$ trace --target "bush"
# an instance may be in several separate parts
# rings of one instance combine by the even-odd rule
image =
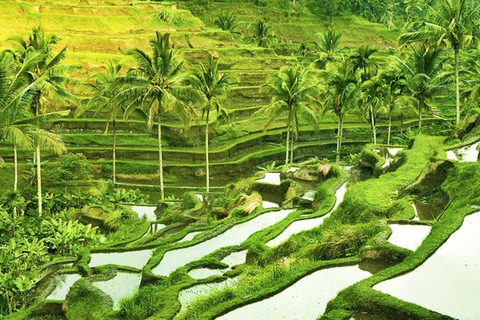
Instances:
[[[115,209],[112,211],[110,213],[105,219],[104,223],[107,228],[111,230],[117,230],[123,225],[138,219],[138,218],[137,214],[133,211],[129,209],[125,209],[121,208],[122,209]]]
[[[64,255],[76,255],[83,246],[98,243],[99,237],[97,234],[97,227],[93,227],[89,224],[85,226],[77,221],[66,221],[56,218],[51,218],[42,221],[41,224],[40,233],[46,246],[48,246],[49,252]]]
[[[72,154],[74,153],[69,153],[62,155],[58,158],[55,166],[49,167],[45,170],[50,179],[57,182],[64,182],[68,183],[69,181],[78,180],[91,180],[92,178],[93,170],[90,164],[86,158],[82,153]]]

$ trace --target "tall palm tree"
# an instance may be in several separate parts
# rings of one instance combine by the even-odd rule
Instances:
[[[480,40],[474,35],[480,27],[479,16],[480,18],[480,5],[477,0],[437,0],[435,8],[430,8],[430,12],[425,21],[419,21],[413,26],[412,31],[408,31],[399,37],[400,46],[406,43],[421,42],[428,42],[432,44],[452,49],[454,53],[455,81],[456,111],[456,125],[460,120],[460,87],[459,64],[459,56],[462,48],[468,47],[471,43]]]
[[[355,106],[354,98],[355,98],[357,90],[357,80],[353,71],[349,63],[346,59],[343,59],[342,64],[336,69],[326,74],[326,89],[324,93],[324,98],[325,102],[339,118],[338,125],[336,157],[336,162],[338,163],[340,159],[342,138],[343,138],[343,121],[345,114]]]
[[[95,81],[88,86],[93,92],[93,97],[86,99],[85,103],[77,110],[76,116],[82,115],[85,111],[95,109],[95,114],[107,112],[108,117],[105,130],[105,134],[107,134],[110,122],[112,123],[112,179],[115,187],[116,181],[116,120],[119,115],[123,113],[123,105],[118,96],[121,86],[122,77],[120,75],[121,65],[115,62],[110,61],[106,67],[106,73],[98,73],[93,75],[92,78]]]
[[[65,89],[64,85],[69,81],[66,72],[72,68],[62,64],[66,56],[67,47],[65,47],[58,53],[54,55],[52,51],[52,46],[57,43],[58,39],[56,36],[47,36],[41,28],[34,28],[27,41],[21,38],[11,38],[12,42],[15,46],[14,52],[19,62],[25,65],[30,55],[34,54],[38,54],[43,58],[38,61],[28,71],[30,88],[24,92],[33,93],[33,103],[31,103],[32,112],[35,117],[39,117],[43,111],[45,103],[57,100],[66,101],[76,101],[77,99]],[[37,187],[38,207],[39,215],[42,215],[42,190],[41,167],[41,153],[42,143],[46,147],[51,147],[55,150],[59,150],[63,148],[59,138],[50,133],[46,133],[41,130],[37,133],[35,157],[37,177]],[[59,145],[55,146],[55,142],[59,142]]]
[[[379,113],[384,106],[385,103],[386,89],[382,81],[377,77],[375,77],[362,83],[360,95],[360,100],[362,104],[363,111],[366,116],[370,121],[372,130],[373,138],[373,142],[376,146],[377,142],[376,137],[376,119]]]
[[[360,78],[362,82],[366,81],[377,74],[378,66],[378,62],[371,56],[379,50],[370,47],[367,45],[361,45],[349,58],[352,64],[353,70],[355,72],[359,71],[360,75]]]
[[[225,97],[231,85],[236,79],[235,75],[228,73],[220,73],[219,68],[219,60],[210,56],[206,66],[200,63],[195,66],[188,80],[188,82],[198,93],[202,101],[202,114],[205,115],[205,141],[206,163],[206,192],[209,193],[210,184],[209,163],[209,130],[210,112],[216,109],[217,115],[221,112],[225,112],[222,106],[222,101]]]
[[[267,78],[267,82],[261,87],[260,91],[270,93],[272,97],[271,104],[260,109],[257,113],[262,113],[271,116],[265,125],[265,128],[282,113],[287,112],[287,122],[286,127],[287,131],[286,146],[286,164],[293,161],[293,140],[298,138],[299,128],[299,114],[306,115],[316,123],[317,121],[316,111],[319,101],[317,97],[319,92],[318,84],[310,69],[301,66],[293,67],[286,66],[281,68],[278,73]],[[289,144],[291,149],[289,154]]]
[[[155,39],[150,41],[150,46],[152,50],[152,55],[150,56],[140,49],[136,48],[127,51],[126,54],[134,58],[137,64],[135,68],[130,69],[124,80],[125,87],[118,96],[129,101],[126,106],[126,117],[139,108],[146,109],[148,118],[147,125],[149,129],[153,128],[155,120],[157,121],[157,127],[158,149],[159,156],[158,161],[161,199],[165,199],[164,188],[163,166],[162,149],[162,116],[168,111],[180,106],[177,110],[178,114],[185,123],[188,119],[188,111],[187,105],[182,103],[178,98],[181,94],[181,84],[183,80],[180,74],[183,64],[177,57],[176,52],[170,42],[170,33],[161,34],[157,30]]]
[[[420,132],[422,128],[422,118],[423,110],[431,110],[431,102],[438,93],[445,89],[444,76],[441,72],[443,68],[444,59],[442,54],[443,50],[434,48],[430,48],[424,45],[416,47],[412,47],[413,53],[411,56],[407,57],[406,61],[398,60],[406,78],[406,89],[414,106],[416,107],[418,115],[418,127]]]
[[[380,80],[385,84],[386,88],[386,94],[388,102],[387,108],[389,119],[387,141],[387,143],[389,146],[391,138],[392,116],[395,111],[398,102],[398,98],[403,94],[406,89],[406,81],[405,76],[402,71],[398,66],[395,65],[381,72],[379,76]]]

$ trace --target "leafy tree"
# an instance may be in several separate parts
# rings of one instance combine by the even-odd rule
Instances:
[[[338,116],[339,120],[338,125],[336,157],[336,162],[339,162],[341,153],[341,145],[343,137],[343,121],[345,114],[355,106],[354,101],[357,90],[357,80],[348,60],[343,59],[342,64],[336,69],[331,71],[326,74],[326,89],[324,93],[324,100],[326,105],[330,107],[333,112]]]
[[[456,113],[456,122],[458,126],[460,119],[460,92],[459,57],[462,48],[466,48],[472,43],[478,40],[476,33],[480,26],[480,5],[477,0],[437,0],[435,8],[432,7],[429,14],[424,21],[419,21],[412,26],[412,30],[405,33],[399,38],[400,45],[407,43],[421,42],[422,43],[427,42],[435,46],[439,46],[452,49],[454,53],[455,79]]]
[[[64,183],[67,187],[70,182],[76,180],[82,180],[87,181],[92,179],[93,175],[93,170],[90,164],[86,158],[82,153],[67,153],[62,155],[57,159],[56,166],[51,168],[47,171],[47,175],[55,182]]]
[[[225,97],[232,83],[236,80],[235,76],[229,73],[225,73],[221,74],[219,70],[219,60],[212,57],[210,57],[206,66],[201,63],[194,67],[188,81],[198,93],[201,98],[202,114],[205,115],[205,141],[206,163],[206,192],[209,193],[210,178],[209,171],[209,129],[210,115],[211,111],[216,110],[218,116],[221,112],[225,112],[222,106],[222,101]]]
[[[293,138],[298,139],[299,127],[299,116],[304,115],[309,117],[316,123],[317,117],[315,112],[319,103],[317,97],[319,92],[317,82],[310,69],[299,66],[295,67],[290,67],[286,66],[281,68],[278,73],[267,78],[267,82],[261,87],[261,91],[271,94],[272,98],[271,104],[262,108],[256,112],[265,114],[270,117],[265,126],[265,128],[282,113],[287,113],[287,122],[286,127],[287,131],[286,146],[286,165],[289,161],[289,146],[291,143],[290,162],[293,162]]]
[[[106,112],[108,117],[105,130],[105,135],[108,131],[110,121],[112,124],[112,157],[113,161],[112,168],[112,179],[115,186],[116,182],[116,120],[118,116],[124,112],[122,100],[120,99],[118,95],[121,89],[121,83],[124,78],[120,75],[121,65],[111,61],[106,66],[106,73],[97,73],[92,76],[94,83],[89,84],[89,88],[93,91],[93,96],[85,100],[84,104],[78,109],[76,115],[77,117],[81,115],[87,110],[96,110],[95,114]]]
[[[129,71],[124,80],[125,88],[120,92],[119,97],[123,100],[127,101],[126,108],[126,116],[141,108],[147,110],[147,124],[149,129],[153,128],[156,119],[157,125],[159,175],[161,195],[161,199],[165,198],[164,192],[162,146],[162,116],[167,112],[173,110],[186,124],[192,109],[178,98],[182,96],[182,91],[180,74],[183,64],[177,57],[176,52],[170,42],[170,33],[161,34],[157,30],[155,39],[150,41],[150,46],[152,50],[152,55],[150,56],[142,50],[137,48],[127,51],[126,54],[134,58],[137,64],[137,66]]]

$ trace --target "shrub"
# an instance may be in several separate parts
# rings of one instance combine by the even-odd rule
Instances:
[[[129,209],[125,209],[121,208],[123,209],[114,209],[106,218],[104,222],[105,226],[111,230],[117,230],[123,225],[129,222],[131,222],[135,220],[139,220],[137,214],[133,211]]]

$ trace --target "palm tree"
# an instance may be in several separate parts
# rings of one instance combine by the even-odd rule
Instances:
[[[29,84],[29,70],[37,63],[43,59],[43,55],[30,50],[26,55],[23,65],[15,64],[12,52],[1,52],[0,57],[0,137],[13,146],[14,154],[14,184],[13,189],[15,193],[18,188],[18,158],[17,151],[18,147],[27,149],[32,147],[34,136],[38,135],[36,129],[59,117],[67,114],[67,112],[58,112],[48,113],[37,116],[33,116],[24,110],[30,106],[35,98],[35,87],[36,83]],[[16,215],[16,208],[14,208],[14,215]]]
[[[123,114],[123,110],[121,101],[118,96],[120,88],[120,83],[123,78],[120,75],[121,65],[111,61],[106,66],[106,73],[98,73],[92,76],[95,82],[88,85],[93,92],[93,97],[86,99],[85,103],[77,110],[76,116],[79,116],[87,110],[96,109],[96,114],[105,111],[108,115],[105,131],[105,135],[108,131],[110,121],[112,124],[112,156],[113,160],[112,169],[112,176],[114,187],[116,183],[116,120],[119,114]]]
[[[260,47],[267,47],[273,43],[276,38],[274,34],[271,31],[271,26],[267,23],[262,20],[258,20],[250,26],[251,32],[252,34],[245,39],[249,43],[256,43]]]
[[[387,108],[389,119],[387,140],[387,144],[390,145],[391,136],[392,116],[396,109],[397,102],[399,96],[403,94],[406,88],[406,81],[405,76],[402,71],[398,66],[393,66],[388,69],[380,73],[379,77],[381,81],[385,84],[386,88],[386,95],[388,102]]]
[[[236,15],[232,13],[221,13],[218,18],[215,22],[216,25],[223,30],[231,32],[233,34],[239,34],[241,33],[235,30],[238,27],[239,23],[238,23]]]
[[[206,163],[206,192],[209,193],[210,182],[209,165],[209,130],[210,112],[216,109],[217,115],[221,112],[225,112],[222,106],[222,101],[225,97],[231,85],[236,79],[234,75],[229,73],[220,74],[219,69],[219,60],[210,56],[206,66],[200,63],[193,68],[191,76],[188,79],[188,83],[197,91],[202,101],[202,114],[205,115],[205,141]]]
[[[422,114],[423,110],[430,110],[431,106],[429,102],[440,92],[446,87],[443,81],[444,76],[440,73],[443,67],[444,58],[442,56],[443,50],[434,48],[429,48],[423,45],[418,47],[413,47],[413,54],[404,61],[398,60],[406,78],[406,89],[409,94],[412,101],[417,110],[419,122],[418,125],[419,131],[421,131],[422,125]]]
[[[119,97],[129,102],[126,106],[126,117],[139,108],[147,109],[147,125],[149,129],[153,128],[155,119],[158,122],[157,126],[159,175],[160,185],[161,199],[165,199],[164,190],[163,165],[162,152],[162,116],[167,112],[176,106],[180,106],[177,114],[181,117],[182,121],[187,122],[189,110],[187,105],[181,102],[178,98],[180,94],[182,78],[180,76],[180,72],[184,63],[178,61],[176,52],[170,43],[170,34],[167,33],[163,34],[157,31],[155,39],[150,41],[150,46],[152,50],[152,56],[137,48],[127,51],[126,54],[134,58],[137,64],[137,67],[130,69],[123,82],[127,86],[119,93]]]
[[[333,61],[335,52],[338,50],[339,45],[341,41],[342,34],[341,33],[337,33],[334,28],[329,27],[326,32],[321,34],[320,37],[320,43],[316,43],[317,47],[319,48],[321,52],[323,52],[327,54],[327,61]]]
[[[455,79],[456,111],[456,125],[460,120],[460,88],[459,65],[459,57],[461,49],[467,47],[473,42],[478,40],[474,33],[480,28],[479,20],[480,12],[480,5],[477,0],[437,0],[435,8],[431,8],[430,12],[425,21],[419,21],[413,26],[412,31],[405,32],[399,39],[400,46],[406,43],[421,42],[428,42],[436,46],[451,48],[454,53]]]
[[[354,54],[349,57],[350,62],[351,61],[354,72],[360,71],[360,78],[362,82],[369,80],[372,77],[376,75],[378,68],[378,64],[376,60],[371,56],[379,50],[370,47],[367,45],[363,45],[358,48]]]
[[[343,136],[343,120],[346,113],[355,106],[354,99],[357,89],[357,80],[354,73],[347,60],[343,59],[342,64],[337,69],[327,73],[326,82],[326,89],[324,93],[324,99],[327,106],[330,106],[333,111],[339,118],[338,127],[336,157],[336,162],[338,163],[340,159],[341,148],[341,144]]]
[[[272,99],[271,104],[261,108],[257,113],[261,113],[271,116],[265,125],[265,128],[282,113],[287,112],[287,122],[286,127],[287,131],[286,146],[286,165],[289,161],[289,146],[291,140],[290,162],[293,162],[293,138],[297,139],[299,131],[299,115],[302,114],[307,116],[312,119],[316,124],[317,118],[315,111],[319,103],[317,96],[319,92],[318,85],[310,69],[299,66],[295,67],[291,67],[285,66],[275,75],[270,76],[260,90],[272,94]]]
[[[377,143],[376,138],[376,119],[378,114],[384,106],[386,93],[385,87],[382,82],[377,76],[371,79],[364,82],[361,87],[360,99],[362,104],[363,110],[367,117],[370,121],[373,135],[373,142],[376,146]]]
[[[68,78],[65,73],[71,68],[60,63],[66,56],[67,47],[65,47],[57,54],[53,56],[52,47],[59,39],[55,36],[46,36],[41,28],[35,28],[27,41],[25,41],[21,38],[12,38],[14,44],[16,48],[14,52],[18,61],[24,65],[29,61],[29,56],[37,54],[43,58],[32,65],[28,71],[29,78],[28,81],[30,85],[26,91],[33,95],[32,111],[35,117],[40,117],[45,102],[57,100],[70,101],[76,101],[76,98],[65,89],[64,84],[68,82]],[[38,207],[39,215],[42,215],[42,191],[41,168],[41,149],[43,143],[45,147],[52,147],[56,150],[62,149],[62,145],[59,138],[50,133],[45,133],[42,131],[37,131],[35,158],[37,169],[37,185]],[[54,147],[56,141],[61,144]]]

